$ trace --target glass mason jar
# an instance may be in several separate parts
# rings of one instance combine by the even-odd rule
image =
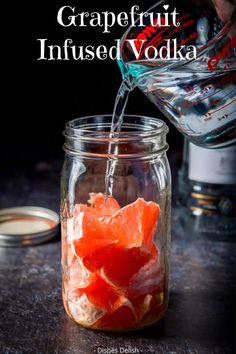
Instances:
[[[125,115],[120,136],[109,138],[111,116],[95,116],[76,119],[67,123],[65,131],[65,158],[62,172],[61,189],[62,258],[62,289],[64,306],[68,314],[74,321],[87,328],[111,331],[123,331],[137,329],[150,325],[160,320],[166,312],[168,301],[171,188],[171,179],[169,166],[166,154],[167,149],[166,136],[168,129],[165,123],[157,119],[146,117]],[[108,166],[112,176],[109,180],[112,185],[112,195],[105,196]]]

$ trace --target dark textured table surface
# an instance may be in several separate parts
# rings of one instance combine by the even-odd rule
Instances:
[[[234,353],[235,309],[235,245],[231,243],[215,242],[203,240],[195,240],[178,230],[178,220],[174,209],[172,232],[171,283],[170,302],[167,314],[164,320],[159,324],[138,332],[123,334],[112,334],[87,330],[73,323],[64,311],[61,299],[60,252],[60,240],[59,235],[54,241],[47,244],[32,247],[18,248],[0,248],[0,353],[18,354],[29,353],[43,354],[48,353],[82,354],[103,353],[127,353],[196,354],[215,354]],[[31,170],[27,172],[13,171],[11,179],[3,177],[0,183],[2,193],[0,199],[0,207],[31,204],[58,209],[58,175],[59,165],[38,164]]]

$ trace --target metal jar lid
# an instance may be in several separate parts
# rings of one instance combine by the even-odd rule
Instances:
[[[58,214],[48,209],[39,207],[27,206],[20,207],[1,209],[0,212],[0,246],[6,247],[17,246],[35,245],[49,240],[53,238],[56,234],[58,230],[59,220]]]

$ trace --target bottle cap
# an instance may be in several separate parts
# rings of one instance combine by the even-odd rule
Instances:
[[[51,210],[45,208],[29,206],[24,206],[22,207],[8,208],[0,210],[0,246],[6,247],[17,246],[33,245],[41,243],[49,240],[53,238],[56,234],[58,230],[59,220],[59,215]]]

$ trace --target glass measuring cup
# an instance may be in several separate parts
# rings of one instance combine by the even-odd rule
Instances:
[[[236,4],[234,0],[162,0],[138,18],[137,22],[125,33],[121,41],[121,58],[118,62],[124,79],[133,87],[137,86],[166,116],[176,127],[180,132],[192,142],[200,146],[214,148],[228,145],[236,140],[236,121],[235,117],[236,111],[236,58],[235,54],[236,42]]]

